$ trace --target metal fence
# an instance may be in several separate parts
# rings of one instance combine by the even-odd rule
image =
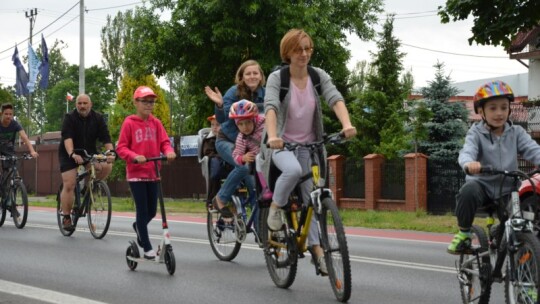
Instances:
[[[344,172],[344,188],[343,193],[344,197],[351,198],[365,198],[365,173],[364,160],[362,159],[358,160],[350,158],[343,161],[343,168],[342,172]]]
[[[457,162],[445,162],[430,160],[428,160],[428,169],[427,167],[428,182],[427,191],[428,189],[427,203],[428,213],[437,214],[453,213],[456,205],[455,197],[461,187],[465,182],[465,174]],[[519,158],[518,161],[518,168],[525,172],[529,172],[536,168],[534,164],[523,159]]]
[[[384,199],[405,200],[405,163],[404,159],[397,159],[395,160],[388,160],[384,162],[381,166],[381,198]]]

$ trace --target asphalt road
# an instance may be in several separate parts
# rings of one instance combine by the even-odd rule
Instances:
[[[134,239],[135,235],[131,228],[133,213],[115,214],[108,235],[102,240],[94,240],[86,228],[85,218],[80,222],[78,230],[70,237],[63,237],[58,230],[55,214],[52,210],[31,209],[26,228],[20,230],[15,228],[9,218],[0,230],[0,303],[211,303],[336,303],[328,279],[316,275],[308,257],[301,260],[295,282],[289,289],[281,289],[274,286],[267,272],[262,252],[253,242],[251,234],[234,262],[221,262],[213,254],[207,240],[205,219],[168,216],[173,248],[176,258],[176,273],[172,276],[168,274],[164,264],[141,263],[135,271],[130,271],[126,265],[125,254],[129,241]],[[441,234],[347,228],[347,234],[351,258],[353,288],[350,303],[460,303],[460,296],[454,268],[455,257],[446,254],[445,249],[452,236]],[[161,223],[158,218],[150,224],[150,232],[155,247],[161,237]],[[495,285],[491,303],[503,303],[502,285]]]

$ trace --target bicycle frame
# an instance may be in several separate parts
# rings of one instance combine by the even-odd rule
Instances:
[[[83,195],[79,182],[89,176],[89,178],[85,180],[84,185],[84,190],[93,189],[96,178],[95,162],[102,162],[107,159],[96,155],[92,156],[86,155],[91,158],[88,160],[89,168],[87,169],[85,163],[78,166],[76,181],[75,192],[75,201],[74,203],[81,217],[85,217],[88,211],[89,202],[94,201],[93,191],[86,191]]]
[[[301,178],[291,196],[296,198],[297,203],[290,204],[288,213],[291,215],[292,229],[295,235],[297,247],[301,255],[308,250],[307,241],[309,230],[314,214],[320,214],[322,209],[321,200],[324,197],[329,196],[333,198],[333,194],[330,188],[325,188],[325,179],[326,173],[324,169],[325,165],[321,171],[321,167],[316,160],[324,157],[316,153],[323,154],[319,149],[323,141],[306,145],[301,145],[309,148],[310,158],[312,162],[311,171]],[[303,202],[298,185],[311,178],[313,179],[314,190],[310,192],[310,199],[307,205]],[[284,248],[285,246],[281,243],[269,240],[272,245]],[[296,148],[300,145],[288,145],[291,150]],[[300,216],[296,211],[300,208]],[[319,233],[321,229],[319,225]]]

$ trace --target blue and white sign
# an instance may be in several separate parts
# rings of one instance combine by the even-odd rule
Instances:
[[[180,141],[180,156],[182,157],[193,156],[197,156],[198,152],[198,136],[196,135],[192,135],[188,136],[181,136]]]

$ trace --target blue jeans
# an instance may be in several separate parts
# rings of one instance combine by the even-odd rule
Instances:
[[[234,169],[230,172],[218,193],[219,199],[225,203],[231,201],[231,196],[239,186],[242,180],[244,181],[249,193],[249,201],[250,205],[253,205],[255,201],[255,183],[254,176],[250,175],[249,167],[246,165],[240,165],[235,162],[232,156],[232,153],[234,149],[234,143],[223,139],[218,138],[216,142],[216,150],[222,159],[234,167]]]

